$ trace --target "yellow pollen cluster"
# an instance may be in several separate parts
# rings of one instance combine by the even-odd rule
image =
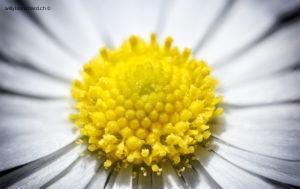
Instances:
[[[193,154],[197,145],[207,140],[211,134],[207,123],[222,112],[222,108],[216,108],[217,103],[221,102],[221,96],[216,97],[213,91],[218,82],[209,75],[210,69],[204,61],[200,61],[191,58],[191,49],[184,49],[182,53],[177,47],[172,47],[172,37],[167,37],[163,46],[159,46],[154,33],[149,44],[138,37],[132,36],[118,49],[102,48],[99,54],[84,66],[81,73],[82,81],[74,80],[71,92],[73,97],[77,101],[76,106],[79,114],[72,114],[71,118],[79,129],[82,135],[87,137],[89,151],[105,154],[106,158],[104,165],[107,169],[117,162],[124,166],[131,164],[145,165],[151,167],[152,171],[160,173],[161,169],[159,163],[167,159],[176,165],[181,162],[183,156]]]

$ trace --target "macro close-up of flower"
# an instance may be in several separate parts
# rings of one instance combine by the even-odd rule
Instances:
[[[231,0],[165,0],[112,0],[66,1],[2,0],[0,4],[0,180],[0,188],[92,188],[134,188],[138,189],[211,188],[300,188],[300,4],[300,0],[249,0],[245,1]]]

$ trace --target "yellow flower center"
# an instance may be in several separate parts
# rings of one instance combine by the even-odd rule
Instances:
[[[85,64],[82,73],[82,81],[74,80],[71,92],[73,97],[76,101],[76,107],[79,111],[71,116],[83,136],[87,138],[89,151],[105,154],[106,160],[103,165],[107,168],[116,163],[122,166],[133,164],[150,166],[153,172],[161,173],[160,163],[167,159],[176,165],[180,163],[183,157],[194,153],[196,147],[206,141],[211,135],[208,122],[218,115],[222,113],[222,109],[215,106],[222,100],[220,96],[216,97],[213,91],[218,82],[209,75],[210,69],[205,62],[192,59],[190,49],[185,49],[181,53],[177,47],[172,47],[172,37],[167,37],[163,46],[159,46],[154,33],[149,44],[138,37],[132,35],[119,49],[112,49],[102,48],[99,55],[93,58],[89,63]]]

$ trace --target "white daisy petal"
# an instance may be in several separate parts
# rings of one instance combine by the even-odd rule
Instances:
[[[121,168],[113,184],[113,189],[131,189],[132,187],[132,166],[130,166],[126,168]]]
[[[276,18],[271,14],[266,13],[263,6],[257,6],[259,2],[251,1],[236,1],[227,15],[223,17],[222,23],[212,32],[214,32],[210,37],[209,41],[197,52],[197,56],[206,60],[212,65],[219,61],[236,52],[252,42],[256,40],[260,37],[272,27],[276,20]]]
[[[265,106],[258,106],[243,108],[229,108],[225,109],[225,111],[223,115],[226,119],[226,123],[237,124],[243,123],[245,122],[249,122],[251,123],[259,121],[263,123],[273,123],[279,121],[283,121],[287,120],[292,121],[300,121],[300,108],[299,103],[286,103],[282,104],[276,104]]]
[[[223,92],[224,98],[224,102],[229,104],[236,105],[248,105],[267,104],[283,102],[288,101],[295,101],[300,99],[300,90],[297,86],[300,81],[300,71],[290,71],[283,73],[279,74],[275,74],[271,77],[258,80],[256,80],[248,84],[243,85]]]
[[[59,175],[41,188],[74,188],[78,189],[83,188],[87,186],[89,182],[96,173],[98,169],[99,165],[99,162],[97,158],[88,156],[84,156],[79,158],[76,162],[70,166],[66,172]]]
[[[142,167],[138,165],[134,165],[132,171],[133,171],[133,175],[132,182],[133,188],[142,188],[144,186],[151,187],[151,174],[149,172],[149,168],[147,167]]]
[[[56,0],[52,1],[37,2],[32,0],[27,0],[30,6],[39,6],[50,7],[52,10],[42,11],[34,11],[32,12],[45,27],[59,40],[69,49],[73,52],[76,53],[76,57],[79,57],[82,63],[88,62],[91,58],[97,54],[100,47],[104,45],[100,38],[95,27],[90,20],[86,11],[83,7],[82,2],[77,0],[72,2],[72,4],[66,1],[60,1]]]
[[[80,69],[80,62],[74,58],[69,55],[66,51],[56,44],[54,40],[48,37],[46,33],[40,28],[22,11],[0,11],[0,23],[2,26],[0,29],[1,38],[0,41],[0,52],[7,58],[19,63],[28,64],[47,73],[64,79],[71,80],[77,76]],[[14,6],[13,1],[1,1],[1,7],[5,7]],[[31,37],[34,36],[34,39]]]
[[[164,162],[162,165],[163,172],[162,173],[164,188],[165,189],[182,188],[184,188],[184,184],[183,182],[178,176],[175,170],[172,166],[170,162],[166,161],[168,162]]]
[[[300,23],[299,22],[290,25],[279,30],[268,38],[263,41],[255,46],[255,48],[250,49],[247,53],[233,61],[221,65],[224,66],[217,67],[212,73],[221,83],[221,87],[227,88],[230,87],[234,87],[238,84],[243,84],[247,81],[256,80],[263,76],[274,73],[292,66],[300,62],[300,57],[299,53],[300,49],[300,40],[294,40],[298,37],[300,30]]]
[[[84,150],[84,146],[73,143],[72,145],[68,146],[55,153],[50,155],[51,156],[44,157],[12,172],[5,176],[0,178],[0,186],[1,188],[9,186],[8,188],[25,188],[23,189],[30,188],[39,188],[48,182],[64,170],[79,157],[79,153]]]
[[[203,38],[207,33],[211,26],[212,27],[215,21],[218,17],[221,12],[228,1],[218,0],[209,1],[201,0],[193,0],[188,3],[184,1],[175,1],[172,6],[168,15],[168,20],[166,23],[165,28],[163,32],[163,37],[170,35],[174,38],[176,44],[180,47],[187,47],[192,48],[196,46]]]
[[[282,121],[278,120],[273,122],[256,122],[242,121],[231,123],[234,121],[229,119],[225,121],[227,126],[221,125],[215,125],[211,126],[211,130],[214,136],[229,144],[245,150],[272,157],[289,160],[300,160],[300,151],[298,150],[300,147],[300,129],[298,125],[298,121]]]
[[[199,177],[199,182],[196,186],[195,188],[201,188],[208,189],[212,188],[217,189],[221,188],[221,186],[217,184],[215,180],[211,177],[198,161],[192,161],[191,164],[197,173],[198,173]]]
[[[42,99],[32,98],[14,95],[8,94],[2,94],[0,97],[0,113],[5,114],[10,114],[16,116],[32,116],[32,115],[40,117],[48,117],[49,119],[49,114],[50,114],[56,117],[57,115],[61,115],[61,113],[57,114],[57,112],[61,112],[63,110],[67,110],[65,111],[68,115],[71,110],[71,105],[69,101],[65,99],[46,99],[48,100]]]
[[[66,97],[70,96],[69,85],[63,82],[49,77],[44,74],[37,72],[27,68],[18,66],[14,66],[10,64],[0,62],[0,72],[1,78],[0,83],[0,87],[5,90],[17,93],[22,94],[39,97],[49,97],[51,98]]]
[[[12,136],[11,139],[7,138],[1,142],[1,149],[0,153],[2,158],[1,159],[2,162],[6,162],[1,164],[0,170],[4,170],[33,161],[46,155],[50,154],[64,146],[68,144],[74,140],[74,135],[69,136],[60,132],[52,132],[51,134],[42,132],[41,131],[38,135],[34,134],[30,134],[22,136]]]
[[[134,165],[132,171],[132,188],[143,188],[147,189],[154,188],[163,188],[164,185],[163,176],[153,172],[150,167],[144,167],[146,166],[141,167],[140,165]]]
[[[112,39],[112,43],[117,46],[131,35],[137,35],[145,39],[149,38],[150,33],[155,32],[159,19],[165,19],[163,18],[159,18],[160,9],[163,2],[158,0],[148,1],[132,0],[128,1],[116,0],[110,1],[105,1],[98,2],[94,1],[91,3],[86,4],[87,8],[91,14],[91,18],[95,21],[96,26],[98,26],[98,30],[104,32],[109,35]]]
[[[264,6],[268,9],[265,10],[268,11],[273,14],[278,16],[279,17],[287,13],[287,14],[291,11],[295,9],[300,7],[300,1],[298,0],[292,0],[287,3],[280,0],[274,0],[270,1],[266,0],[260,1],[262,0],[256,0],[258,1],[260,5]]]
[[[255,153],[242,150],[225,144],[217,140],[214,140],[216,146],[213,145],[213,149],[219,154],[226,159],[236,165],[253,173],[261,175],[277,181],[294,185],[300,186],[300,177],[299,173],[300,167],[300,161],[289,161],[280,159],[272,158],[256,154]]]
[[[192,167],[190,168],[186,168],[181,174],[184,181],[188,187],[189,188],[221,188],[207,173],[200,164],[199,161],[193,161],[191,162],[190,162]]]
[[[49,120],[41,120],[20,118],[12,116],[3,116],[1,118],[0,127],[2,131],[0,134],[1,141],[0,144],[0,152],[1,158],[0,171],[15,167],[35,160],[42,157],[50,154],[65,146],[75,140],[78,136],[78,132],[74,132],[74,127],[71,123],[63,122],[54,122]]]
[[[113,171],[113,169],[105,169],[101,164],[99,168],[99,169],[90,181],[86,188],[90,189],[99,188],[112,188],[113,186],[113,184],[117,176],[117,172]]]
[[[274,186],[261,178],[251,174],[235,166],[227,161],[216,154],[212,152],[210,152],[200,147],[199,147],[196,152],[195,154],[199,157],[199,161],[200,161],[202,165],[211,176],[211,177],[215,179],[218,184],[224,188],[274,188]]]
[[[6,137],[10,137],[16,135],[26,134],[30,133],[31,134],[35,132],[37,135],[39,131],[44,132],[58,131],[65,132],[71,132],[75,129],[72,123],[68,122],[68,118],[65,116],[69,114],[61,114],[64,116],[56,115],[59,117],[56,117],[52,115],[49,116],[51,117],[40,116],[37,114],[33,114],[34,117],[35,115],[35,120],[30,117],[22,115],[11,114],[7,113],[2,113],[1,116],[0,128],[4,130],[0,133],[0,135],[2,139],[6,139]]]
[[[152,171],[151,176],[151,184],[152,188],[156,188],[160,189],[158,188],[163,188],[164,184],[163,178],[162,175],[157,175],[157,173],[153,173]]]

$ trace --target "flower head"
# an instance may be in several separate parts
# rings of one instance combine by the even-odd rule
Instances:
[[[72,96],[77,100],[76,106],[79,110],[79,114],[70,116],[75,121],[82,135],[88,137],[88,150],[93,151],[104,152],[107,159],[104,163],[104,167],[110,167],[115,161],[124,165],[131,164],[146,165],[152,168],[152,171],[160,173],[162,169],[157,165],[167,159],[176,164],[180,163],[182,156],[186,156],[194,153],[197,146],[201,143],[205,143],[211,134],[207,123],[223,111],[216,108],[216,104],[222,99],[214,96],[214,89],[217,82],[209,76],[210,70],[204,61],[199,61],[190,58],[191,50],[185,49],[181,54],[177,47],[171,47],[172,38],[168,37],[161,48],[158,44],[154,33],[149,44],[135,36],[131,36],[119,49],[113,50],[102,48],[99,55],[86,64],[82,72],[82,81],[73,80]]]

